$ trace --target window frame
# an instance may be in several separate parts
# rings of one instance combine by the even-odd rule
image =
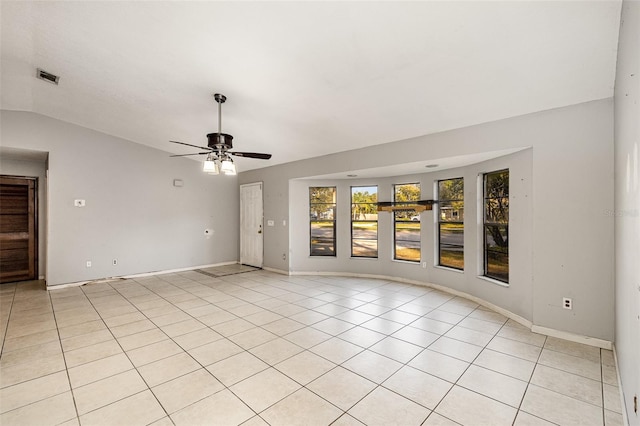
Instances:
[[[309,191],[309,257],[337,257],[337,223],[336,219],[337,213],[337,186],[310,186]],[[332,252],[328,254],[318,254],[317,248],[314,253],[314,246],[313,223],[332,222],[332,238],[322,238],[321,241],[332,241]],[[312,203],[312,191],[318,188],[329,189],[333,189],[333,202],[329,203]],[[332,219],[322,219],[318,218],[314,219],[311,214],[314,205],[333,205],[333,210]]]
[[[510,172],[508,168],[482,174],[482,197],[481,201],[482,233],[482,239],[483,267],[482,276],[497,281],[500,283],[508,285],[510,280],[509,237],[509,210]],[[506,221],[489,221],[487,217],[488,205],[488,200],[497,200],[500,199],[507,199],[506,212]],[[507,172],[507,184],[506,193],[501,196],[489,196],[487,187],[490,177]],[[489,259],[491,253],[506,255],[507,264],[506,279],[502,276],[489,273]],[[506,236],[506,250],[502,250],[490,249],[487,236],[491,227],[498,228],[499,233],[503,229]]]
[[[421,196],[421,186],[420,182],[409,182],[411,183],[393,184],[392,188],[394,205],[405,204],[409,205],[414,204],[415,201],[419,201]],[[419,225],[418,234],[418,240],[403,240],[418,243],[419,258],[417,260],[406,258],[399,258],[397,252],[397,223],[413,223],[413,220],[398,220],[398,214],[404,211],[394,211],[393,212],[393,260],[416,263],[420,263],[422,259],[422,249],[421,244],[422,244],[420,235],[422,230],[420,214],[418,212],[418,219],[417,221]],[[413,185],[417,186],[418,192],[418,197],[416,200],[400,201],[397,200],[397,192],[395,188],[408,185]]]
[[[438,179],[435,184],[437,196],[437,214],[435,222],[436,230],[435,229],[436,241],[436,259],[435,266],[452,269],[459,271],[464,271],[464,265],[465,261],[464,252],[464,212],[462,220],[452,220],[442,221],[442,205],[446,202],[456,202],[461,201],[463,213],[465,208],[464,193],[464,177],[456,177],[458,178]],[[451,246],[460,248],[462,253],[462,267],[458,267],[451,265],[443,264],[441,255],[442,247],[442,224],[456,224],[461,225],[462,229],[463,240],[461,244],[452,244]],[[460,180],[462,183],[462,199],[441,199],[440,182]]]
[[[353,208],[357,205],[362,205],[377,206],[378,192],[378,185],[357,185],[350,187],[350,201],[351,209],[350,213],[351,231],[351,257],[354,258],[377,259],[379,254],[379,241],[378,237],[379,221],[378,219],[374,220],[354,220]],[[370,238],[354,238],[354,223],[375,223],[376,232],[375,239],[375,256],[360,255],[354,254],[354,241],[362,240],[363,241],[374,241]],[[354,192],[352,191],[357,188],[375,188],[376,202],[370,203],[355,203],[353,199]],[[377,216],[377,208],[376,210],[376,218]]]

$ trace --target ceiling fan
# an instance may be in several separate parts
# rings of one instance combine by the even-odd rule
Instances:
[[[178,141],[169,141],[173,143],[184,145],[199,149],[204,151],[190,154],[174,155],[170,157],[180,157],[198,155],[207,155],[202,171],[212,174],[219,174],[221,171],[223,174],[236,175],[236,168],[230,156],[253,158],[267,160],[271,158],[271,154],[248,152],[235,152],[229,151],[232,149],[233,135],[222,133],[221,128],[221,106],[226,100],[226,96],[217,93],[213,95],[215,100],[218,104],[218,132],[207,134],[208,143],[207,147],[198,146]]]

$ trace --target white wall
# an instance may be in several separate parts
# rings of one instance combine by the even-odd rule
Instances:
[[[238,183],[235,177],[206,175],[202,173],[200,163],[181,158],[170,158],[168,153],[61,121],[26,112],[2,111],[0,121],[2,146],[49,152],[49,184],[48,269],[47,284],[52,285],[125,275],[232,261],[238,260]],[[86,207],[78,208],[73,206],[74,199],[86,199]],[[215,234],[209,239],[203,234],[206,228],[214,228]],[[173,179],[182,179],[185,185],[181,188],[173,186]],[[87,260],[92,260],[92,268],[84,267]],[[114,258],[119,260],[117,266],[111,265]]]
[[[612,341],[614,336],[613,243],[613,218],[605,213],[613,208],[613,99],[596,101],[382,145],[240,173],[240,183],[264,181],[265,220],[300,220],[288,215],[288,207],[301,193],[289,194],[289,180],[389,165],[525,147],[531,147],[531,166],[530,181],[523,162],[521,177],[526,180],[518,183],[522,196],[530,197],[531,208],[522,217],[511,215],[512,222],[522,220],[523,240],[511,239],[510,255],[519,258],[531,257],[515,274],[521,274],[522,294],[512,288],[507,293],[496,286],[483,286],[467,283],[465,278],[444,275],[434,271],[428,276],[420,269],[391,267],[386,274],[409,278],[416,276],[439,281],[454,288],[463,286],[486,300],[500,302],[504,308],[521,314],[536,325]],[[276,226],[265,229],[265,246],[274,248],[265,252],[265,266],[286,271],[302,265],[282,260],[281,256],[291,252],[289,241],[309,237],[298,229]],[[573,297],[574,310],[566,310],[561,307],[562,297]],[[324,271],[332,271],[334,267],[347,268],[338,261],[324,265]],[[527,215],[531,215],[532,228],[530,241],[526,236]],[[385,269],[371,261],[366,270]],[[358,265],[356,260],[344,260],[350,264]],[[294,256],[308,256],[307,251]]]
[[[640,417],[633,409],[633,396],[640,397],[640,180],[639,176],[640,114],[640,16],[640,3],[633,1],[624,1],[622,8],[622,19],[620,31],[615,94],[615,162],[616,172],[615,195],[615,209],[610,213],[615,217],[616,289],[616,347],[627,415],[630,425],[640,425]]]
[[[38,275],[41,277],[45,275],[46,267],[46,237],[47,233],[46,226],[46,207],[47,203],[46,196],[46,162],[26,161],[19,160],[12,158],[3,158],[0,154],[0,173],[6,175],[34,177],[38,177]]]

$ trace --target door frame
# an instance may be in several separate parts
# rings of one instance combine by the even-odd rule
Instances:
[[[261,242],[260,260],[259,265],[248,265],[262,268],[264,264],[264,207],[263,186],[263,182],[259,181],[240,185],[239,189],[240,205],[240,253],[239,260],[240,264],[244,264],[242,255],[243,253],[243,245],[247,236],[244,234],[243,219],[242,220],[245,207],[243,199],[243,190],[248,187],[255,186],[259,186],[260,194],[261,208],[258,213],[260,226],[261,226],[260,238]]]
[[[33,206],[31,206],[30,200],[28,201],[31,212],[29,212],[29,222],[33,222],[33,238],[34,236],[33,245],[28,249],[33,251],[33,272],[32,277],[26,280],[38,280],[39,278],[39,217],[38,213],[39,205],[39,191],[38,193],[39,178],[36,176],[2,175],[0,177],[0,181],[4,181],[5,179],[14,180],[33,181]]]

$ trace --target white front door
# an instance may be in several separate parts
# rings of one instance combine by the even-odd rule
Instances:
[[[240,212],[241,216],[240,221],[240,263],[261,268],[263,264],[263,207],[262,182],[240,185]]]

